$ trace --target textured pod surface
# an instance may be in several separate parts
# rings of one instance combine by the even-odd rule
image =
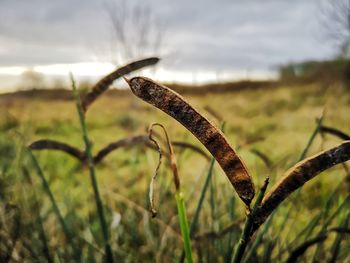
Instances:
[[[82,100],[82,107],[84,112],[86,112],[90,104],[92,104],[102,93],[106,91],[111,84],[117,79],[123,76],[132,72],[140,69],[144,67],[153,65],[159,62],[159,58],[155,57],[150,57],[152,58],[149,58],[133,62],[122,67],[116,70],[104,77],[99,81],[96,84],[92,89]]]
[[[128,82],[133,93],[138,97],[163,111],[178,121],[190,131],[211,153],[223,169],[241,199],[249,206],[255,194],[253,182],[245,166],[239,157],[230,145],[221,131],[215,127],[204,117],[177,93],[166,87],[158,84],[149,79],[141,77],[135,77]]]
[[[256,230],[278,206],[284,200],[294,191],[322,172],[336,165],[350,160],[350,141],[347,141],[335,147],[312,156],[298,163],[293,167],[289,169],[279,182],[270,190],[264,198],[253,228]]]

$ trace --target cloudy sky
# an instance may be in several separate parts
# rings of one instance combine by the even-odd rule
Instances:
[[[135,25],[144,23],[154,36],[160,37],[161,41],[158,46],[149,43],[149,50],[143,52],[135,43],[126,46],[140,49],[141,56],[151,54],[150,50],[156,50],[163,59],[158,68],[157,77],[165,80],[196,81],[240,77],[267,77],[278,65],[293,61],[330,58],[336,54],[335,42],[326,37],[321,21],[320,0],[248,0],[244,1],[234,0],[159,0],[139,1],[142,5],[137,5],[137,0],[127,0],[127,4],[130,9],[140,6],[153,18],[147,21],[135,13],[127,15],[124,26],[130,37],[127,41],[140,43],[130,39],[141,31]],[[28,68],[47,74],[64,75],[70,70],[79,75],[100,75],[113,69],[113,62],[120,61],[120,56],[115,55],[117,51],[123,51],[126,47],[121,44],[116,44],[116,39],[109,14],[121,15],[122,0],[62,0],[58,1],[40,0],[0,0],[0,79],[5,80],[18,75]],[[152,41],[145,36],[145,43]]]

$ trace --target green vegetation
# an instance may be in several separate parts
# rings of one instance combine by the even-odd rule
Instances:
[[[204,149],[200,143],[178,123],[163,113],[132,96],[130,91],[130,95],[116,96],[101,96],[83,118],[90,135],[83,145],[81,127],[72,100],[46,100],[39,97],[23,98],[0,98],[0,258],[18,261],[66,261],[99,262],[105,257],[106,237],[100,233],[104,229],[109,235],[107,239],[115,261],[128,262],[179,262],[184,249],[184,245],[179,222],[185,222],[186,213],[190,225],[187,230],[191,240],[193,260],[208,262],[230,262],[240,240],[245,220],[245,208],[219,166],[187,148],[175,148],[183,196],[175,198],[172,172],[166,164],[161,167],[155,191],[158,216],[152,219],[148,211],[150,207],[148,196],[150,180],[158,161],[157,152],[142,143],[116,150],[94,167],[106,225],[101,227],[101,213],[96,213],[96,189],[92,188],[87,165],[61,152],[49,151],[28,152],[25,146],[38,139],[52,139],[66,142],[84,151],[87,145],[94,154],[108,143],[134,135],[147,135],[146,128],[153,122],[162,123],[167,129],[173,141],[185,141]],[[249,90],[220,94],[197,94],[186,98],[219,126],[220,121],[204,109],[208,106],[218,112],[226,124],[225,134],[247,165],[257,188],[263,185],[265,178],[269,175],[271,186],[282,176],[283,172],[294,165],[304,150],[317,124],[317,119],[323,115],[323,124],[349,133],[350,95],[346,87],[339,84],[329,85],[310,84],[297,86],[281,86],[276,88]],[[243,261],[250,262],[291,261],[298,259],[306,262],[324,260],[345,262],[349,259],[350,240],[348,236],[349,227],[350,190],[348,166],[338,165],[306,184],[300,192],[289,197],[257,232],[244,250]],[[310,155],[338,144],[341,140],[337,137],[317,132],[306,154]],[[270,166],[257,154],[256,150],[269,159]],[[186,212],[182,205],[186,202]]]

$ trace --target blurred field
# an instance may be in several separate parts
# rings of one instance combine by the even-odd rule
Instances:
[[[238,92],[210,93],[183,96],[219,127],[220,121],[207,110],[208,106],[222,117],[226,124],[224,132],[249,168],[257,187],[261,185],[266,176],[270,176],[272,183],[282,176],[283,172],[296,163],[316,125],[316,120],[324,113],[324,124],[350,133],[350,90],[340,84],[325,85],[308,84],[244,90]],[[23,166],[31,166],[23,154],[22,147],[35,140],[45,138],[63,141],[83,149],[83,143],[74,100],[47,100],[38,96],[19,98],[15,96],[4,98],[0,97],[0,193],[2,210],[6,209],[5,204],[17,205],[21,216],[20,235],[14,247],[24,255],[16,253],[14,257],[43,260],[33,220],[38,211],[44,219],[44,228],[55,258],[65,254],[62,246],[64,238],[48,200],[42,189],[40,180],[33,169],[28,169],[34,185],[30,185],[24,178]],[[126,262],[153,262],[157,260],[164,262],[177,262],[182,250],[182,244],[178,225],[171,172],[166,161],[162,165],[156,188],[156,201],[159,211],[158,219],[152,219],[149,214],[148,187],[158,159],[157,152],[141,145],[115,151],[97,166],[97,174],[104,204],[106,205],[113,250],[118,258]],[[134,97],[129,93],[123,92],[121,96],[103,96],[92,106],[87,115],[87,121],[94,152],[111,142],[133,135],[146,134],[147,127],[154,122],[162,123],[168,130],[172,140],[190,142],[204,149],[196,139],[178,123],[165,114]],[[96,246],[101,242],[88,171],[74,159],[60,152],[42,151],[35,152],[48,180],[62,213],[74,232]],[[271,255],[276,261],[278,254],[283,260],[287,256],[281,253],[309,221],[325,204],[329,195],[339,182],[343,181],[346,175],[342,166],[338,166],[318,177],[304,187],[297,201],[290,197],[278,211],[266,236],[271,240],[278,240]],[[218,232],[235,221],[241,228],[244,218],[244,209],[221,169],[216,164],[214,176],[201,213],[199,227],[195,233]],[[191,151],[176,148],[176,153],[189,221],[193,216],[206,175],[209,163],[205,158]],[[236,228],[233,233],[218,238],[193,241],[198,261],[200,257],[206,262],[227,261],[228,254],[240,234],[240,230]],[[335,145],[341,141],[333,137],[317,135],[308,155]],[[333,204],[332,211],[339,205],[349,191],[349,184],[343,183]],[[98,263],[101,254],[87,245],[83,252],[87,259],[93,253]],[[251,150],[257,150],[265,154],[273,165],[269,167]],[[341,255],[344,260],[350,248],[349,239],[342,243]],[[40,211],[33,210],[33,197],[35,189],[40,203]],[[285,226],[281,226],[284,216],[290,205],[294,207]],[[315,249],[309,249],[304,261],[313,257]],[[265,250],[262,244],[257,254],[263,254]],[[336,236],[332,236],[327,241],[331,245]],[[340,221],[340,217],[333,222],[336,227]],[[3,220],[11,225],[11,220]]]

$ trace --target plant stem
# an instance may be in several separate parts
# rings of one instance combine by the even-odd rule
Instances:
[[[81,100],[76,87],[74,79],[72,74],[70,74],[71,79],[73,91],[76,101],[76,105],[79,116],[80,124],[82,130],[83,138],[85,145],[90,177],[94,193],[97,210],[100,222],[101,229],[104,241],[106,257],[106,262],[113,262],[113,256],[111,247],[109,243],[109,238],[108,229],[106,221],[104,214],[102,202],[100,196],[97,179],[96,177],[92,152],[90,140],[89,140],[87,128],[85,120],[85,116],[82,109]]]
[[[176,200],[177,207],[180,224],[181,231],[183,239],[186,258],[188,263],[192,263],[193,262],[192,251],[191,247],[190,234],[186,212],[183,196],[182,192],[178,191],[177,191],[175,196]]]
[[[242,259],[246,248],[251,238],[251,232],[253,223],[258,210],[262,201],[267,188],[269,182],[269,178],[267,177],[264,182],[264,185],[262,186],[255,202],[252,210],[247,216],[246,222],[241,236],[240,241],[237,248],[231,261],[233,263],[237,263],[241,262]]]

